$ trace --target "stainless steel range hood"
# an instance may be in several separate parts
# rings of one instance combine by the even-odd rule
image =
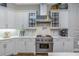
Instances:
[[[37,15],[37,19],[47,19],[47,4],[45,3],[41,3],[39,6],[39,15]]]
[[[40,15],[47,15],[47,4],[45,3],[41,3],[40,6],[39,10],[40,8]]]

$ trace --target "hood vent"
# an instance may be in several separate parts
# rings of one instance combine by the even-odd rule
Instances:
[[[41,3],[40,6],[39,11],[39,15],[37,15],[37,19],[47,19],[47,4],[43,3]]]
[[[47,15],[47,4],[43,3],[41,4],[40,5],[40,15]]]

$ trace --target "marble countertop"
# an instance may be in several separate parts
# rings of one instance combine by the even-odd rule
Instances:
[[[35,36],[13,36],[9,38],[0,38],[0,40],[4,40],[13,39],[25,38],[30,39],[35,39],[37,37]],[[60,39],[69,38],[75,38],[73,37],[63,37],[53,36],[53,38],[62,38]]]
[[[32,39],[37,37],[34,36],[13,36],[9,38],[0,38],[0,40],[4,40],[13,39],[25,38],[29,39],[27,38]]]

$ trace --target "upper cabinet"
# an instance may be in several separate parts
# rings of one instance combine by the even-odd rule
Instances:
[[[6,22],[7,20],[6,26],[7,24],[7,28],[16,28],[15,21],[15,10],[11,9],[12,8],[7,8],[7,18]]]
[[[48,5],[50,4],[42,3],[37,6],[38,8],[38,10],[37,9],[31,10],[33,9],[28,10],[26,7],[26,10],[23,6],[24,9],[20,9],[19,11],[18,7],[16,10],[13,6],[15,5],[12,6],[11,4],[10,8],[8,4],[7,7],[4,7],[4,4],[6,6],[4,3],[1,7],[0,5],[0,20],[1,20],[0,24],[0,28],[16,28],[20,29],[30,27],[34,27],[39,23],[41,22],[42,23],[46,24],[47,23],[51,24],[51,27],[57,27],[64,28],[68,28],[68,4],[64,3],[60,4],[62,3],[54,4],[51,6],[50,5],[50,9],[48,9]],[[35,8],[34,5],[33,7]],[[36,12],[38,11],[38,13]],[[50,10],[50,14],[49,12]]]
[[[52,27],[57,27],[64,28],[68,28],[68,4],[66,3],[57,3],[59,4],[55,4],[51,6],[51,9],[49,13],[49,17],[52,21]]]
[[[27,11],[17,11],[16,14],[16,22],[15,20],[16,24],[16,26],[15,24],[16,28],[22,29],[20,28],[26,28],[28,25],[28,18],[29,20],[28,16],[29,18],[28,13]]]
[[[68,10],[60,10],[59,13],[59,19],[60,27],[63,28],[68,28],[68,21],[69,17],[68,14]]]
[[[33,11],[33,10],[29,12],[29,21],[28,24],[29,22],[29,27],[35,27],[36,19],[36,11]]]
[[[6,28],[15,28],[15,10],[11,8],[8,8],[8,5],[7,8],[5,4],[4,4],[0,6],[0,27],[1,29]]]
[[[16,22],[15,20],[16,24],[16,28],[20,28],[18,29],[25,28],[26,29],[28,27],[34,27],[35,26],[36,14],[36,10],[24,10],[20,11],[17,11],[16,14]]]
[[[6,25],[7,13],[6,8],[2,6],[0,6],[0,27],[1,29],[7,27],[4,25]]]

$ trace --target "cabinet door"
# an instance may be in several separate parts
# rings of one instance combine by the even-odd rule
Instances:
[[[23,39],[19,38],[21,39],[16,39],[16,53],[21,52],[25,52],[25,39]]]
[[[29,26],[28,24],[29,20],[29,12],[28,11],[24,11],[23,14],[23,19],[22,17],[23,21],[23,27],[25,28]]]
[[[15,11],[12,9],[8,8],[7,13],[7,22],[8,28],[15,28]]]
[[[66,38],[68,39],[64,39],[64,52],[73,52],[73,38]]]
[[[16,54],[15,51],[15,41],[11,39],[12,40],[6,40],[8,41],[4,42],[5,48],[5,55],[9,55]]]
[[[30,38],[26,39],[26,47],[25,45],[26,48],[26,52],[35,52],[35,39],[28,39]]]
[[[60,27],[63,28],[68,28],[68,10],[60,10],[59,13],[59,19]]]
[[[64,44],[62,39],[58,38],[54,38],[53,41],[54,39],[53,45],[54,43],[53,48],[53,52],[64,52],[64,48],[63,44]]]
[[[5,51],[3,42],[0,42],[0,56],[4,56],[5,55]]]
[[[6,8],[1,6],[0,7],[0,26],[1,30],[3,28],[5,28],[5,23],[7,22],[6,19]]]
[[[23,15],[19,12],[16,12],[16,18],[15,25],[16,23],[16,28],[21,28],[22,24],[22,16],[20,15]]]
[[[19,11],[21,12],[17,12],[16,15],[16,22],[15,20],[16,24],[16,28],[26,28],[28,25],[28,11]]]

